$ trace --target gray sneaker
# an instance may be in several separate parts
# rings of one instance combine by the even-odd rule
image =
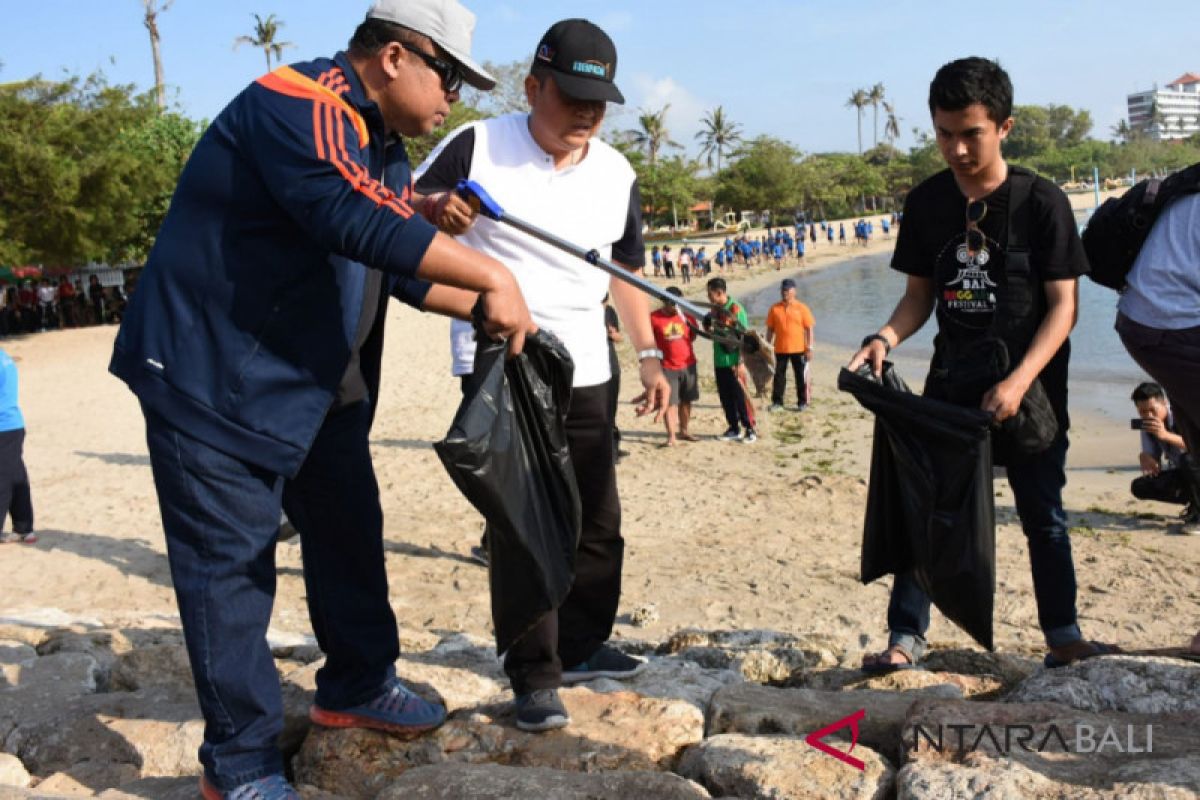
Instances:
[[[516,725],[521,730],[529,732],[543,732],[563,728],[569,725],[570,717],[555,688],[534,691],[517,697],[515,702],[516,710]]]
[[[21,543],[28,544],[32,544],[38,542],[38,537],[36,533],[32,531],[22,534],[18,534]]]
[[[645,661],[626,654],[607,645],[603,645],[585,661],[563,670],[562,681],[565,685],[602,678],[622,680],[634,677],[645,667]]]
[[[16,534],[8,531],[0,531],[0,544],[17,542],[18,538]]]

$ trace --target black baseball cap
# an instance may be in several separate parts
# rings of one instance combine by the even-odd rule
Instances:
[[[559,89],[569,97],[584,100],[624,103],[624,97],[614,83],[617,64],[616,48],[609,36],[591,21],[576,18],[558,21],[543,35],[537,47],[532,65],[534,69],[545,69],[550,73]]]

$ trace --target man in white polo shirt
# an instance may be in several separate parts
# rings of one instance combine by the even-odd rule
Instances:
[[[534,321],[563,340],[576,366],[566,430],[582,502],[582,534],[576,557],[576,578],[567,600],[508,650],[504,664],[517,698],[517,726],[526,731],[548,730],[569,725],[569,716],[556,693],[559,685],[602,677],[623,678],[635,675],[642,662],[607,646],[620,596],[623,549],[612,437],[613,418],[606,399],[610,370],[602,300],[608,291],[638,354],[640,381],[645,390],[637,412],[662,415],[669,392],[651,327],[649,301],[639,290],[510,227],[480,217],[459,239],[470,247],[503,259],[517,277]],[[418,170],[417,190],[426,195],[442,230],[461,230],[470,219],[470,208],[452,193],[459,179],[476,180],[506,211],[640,273],[645,260],[640,195],[634,171],[622,155],[596,137],[608,103],[625,100],[613,82],[617,58],[612,40],[592,22],[573,18],[554,24],[540,40],[524,89],[532,112],[473,122],[449,134]]]

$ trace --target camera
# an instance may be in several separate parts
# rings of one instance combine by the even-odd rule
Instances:
[[[1130,426],[1131,430],[1143,430],[1144,426],[1145,420],[1139,417],[1140,418],[1134,418],[1130,420]]]

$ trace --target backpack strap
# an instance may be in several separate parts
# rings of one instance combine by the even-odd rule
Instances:
[[[1032,276],[1032,268],[1030,258],[1030,233],[1032,228],[1030,202],[1034,182],[1036,177],[1032,172],[1020,167],[1010,167],[1010,188],[1005,272],[1009,275]]]
[[[1032,209],[1031,197],[1036,175],[1027,169],[1009,166],[1009,182],[1008,224],[1003,285],[997,289],[997,303],[990,330],[993,335],[1004,340],[1009,349],[1013,365],[1019,361],[1037,329],[1040,303],[1038,297],[1039,283],[1034,271],[1031,258]]]

